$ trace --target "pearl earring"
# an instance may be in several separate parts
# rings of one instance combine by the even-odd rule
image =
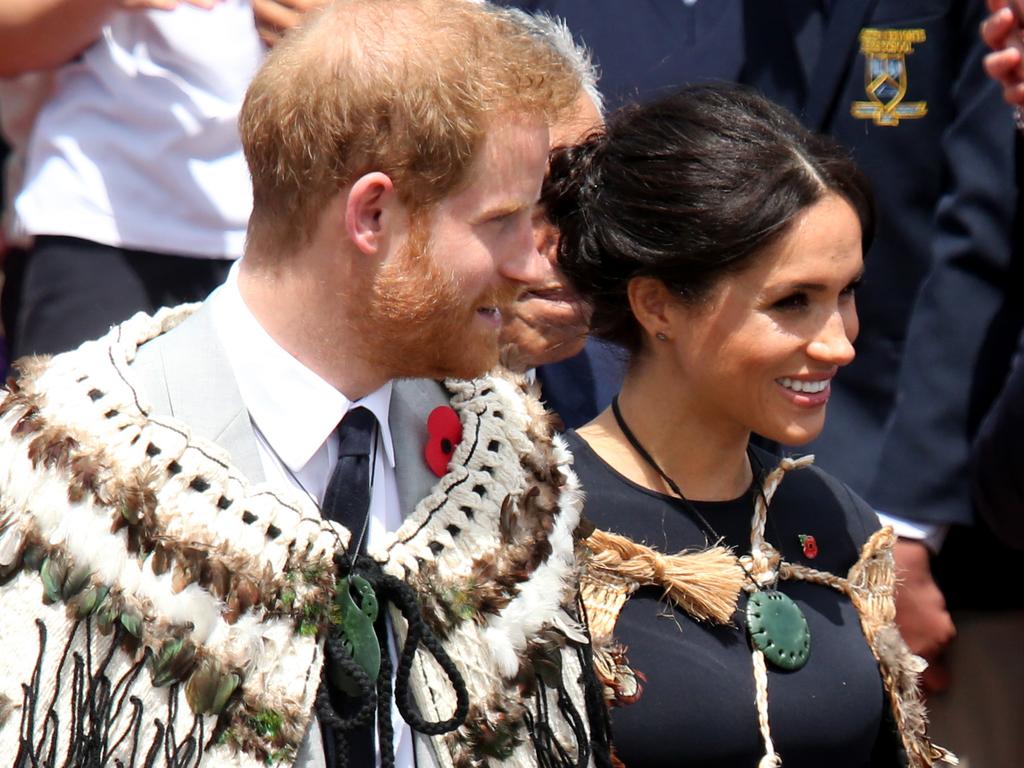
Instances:
[[[668,339],[667,335],[664,333],[659,331],[655,334],[656,338],[660,341],[667,341]]]

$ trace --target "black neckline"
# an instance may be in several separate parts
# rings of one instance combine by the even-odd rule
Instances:
[[[679,499],[673,495],[660,492],[638,483],[625,475],[599,455],[589,443],[575,430],[568,430],[565,434],[579,442],[593,459],[614,478],[630,488],[656,499],[672,503],[678,503]],[[749,487],[738,496],[731,499],[719,500],[711,500],[695,499],[689,501],[699,507],[711,510],[725,510],[742,505],[745,513],[750,513],[755,479]]]

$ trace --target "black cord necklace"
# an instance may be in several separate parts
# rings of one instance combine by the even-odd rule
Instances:
[[[752,644],[764,653],[765,658],[778,667],[787,670],[798,670],[807,662],[810,649],[810,635],[805,616],[797,604],[789,597],[773,588],[764,590],[748,571],[740,565],[743,572],[756,589],[749,597],[747,607],[747,634]],[[637,453],[666,483],[682,506],[718,544],[723,538],[700,511],[681,491],[679,487],[657,463],[628,426],[622,414],[616,394],[611,403],[613,415],[622,434]],[[767,509],[767,501],[763,490],[764,468],[748,446],[747,453],[752,469],[757,466],[754,480]]]
[[[668,486],[675,495],[675,497],[713,540],[708,544],[721,542],[723,538],[699,510],[682,492],[679,487],[657,463],[628,426],[621,412],[617,394],[613,399],[611,404],[613,415],[620,430],[633,448],[641,457],[661,478]]]

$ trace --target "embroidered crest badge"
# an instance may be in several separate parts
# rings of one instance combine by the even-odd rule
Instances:
[[[927,114],[927,101],[904,101],[908,89],[907,56],[913,53],[913,46],[926,40],[925,29],[882,29],[866,28],[861,30],[859,37],[862,54],[865,58],[865,79],[866,101],[854,101],[851,106],[851,114],[857,119],[871,119],[878,126],[897,126],[901,120],[922,118]]]

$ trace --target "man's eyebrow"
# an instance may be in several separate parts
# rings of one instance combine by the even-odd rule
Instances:
[[[487,208],[480,214],[479,219],[484,220],[490,219],[505,215],[517,213],[525,209],[532,209],[533,204],[527,204],[520,202],[509,201],[496,204]]]

